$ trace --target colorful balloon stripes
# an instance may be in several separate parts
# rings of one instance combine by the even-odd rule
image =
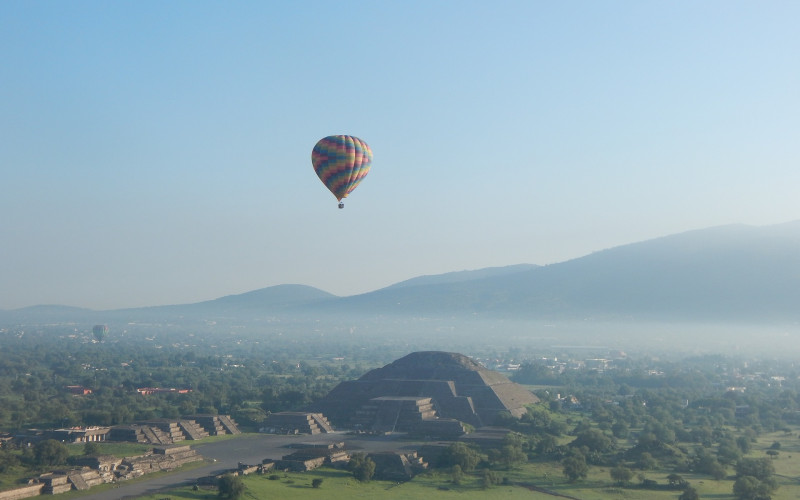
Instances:
[[[359,138],[347,135],[327,136],[316,143],[312,152],[312,163],[315,171],[322,182],[333,194],[340,201],[356,188],[370,170],[373,155],[369,146]]]

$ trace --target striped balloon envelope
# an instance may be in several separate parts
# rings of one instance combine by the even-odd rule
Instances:
[[[347,135],[327,136],[318,141],[312,151],[312,162],[315,172],[323,183],[340,202],[339,208],[343,207],[341,200],[346,197],[354,190],[368,173],[370,169],[373,155],[369,146],[359,138]]]

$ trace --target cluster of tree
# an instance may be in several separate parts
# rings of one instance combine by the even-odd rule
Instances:
[[[530,363],[522,367],[516,379],[524,382],[558,384],[560,390],[577,397],[566,402],[552,396],[547,390],[537,394],[547,403],[547,407],[532,408],[518,423],[510,420],[503,422],[527,437],[535,456],[561,460],[564,475],[570,482],[585,478],[590,464],[609,467],[612,480],[621,485],[628,485],[636,475],[640,478],[640,487],[655,487],[654,482],[646,479],[646,471],[667,468],[675,471],[666,487],[682,489],[682,500],[696,499],[697,492],[681,478],[680,472],[704,473],[717,480],[727,477],[731,468],[735,469],[734,495],[741,500],[767,499],[777,487],[770,458],[747,458],[758,435],[765,431],[789,431],[789,425],[797,423],[797,410],[800,406],[797,389],[797,375],[792,367],[762,366],[749,369],[762,372],[749,378],[746,392],[725,389],[741,383],[743,365],[725,367],[718,361],[710,364],[660,367],[653,376],[636,367],[605,372],[591,371],[558,372],[541,363]],[[572,422],[569,429],[553,424],[555,414],[571,415],[564,422]],[[567,446],[556,446],[554,438],[566,434],[574,436]],[[774,459],[781,444],[776,441],[768,451]],[[776,377],[763,376],[772,370]]]
[[[231,413],[240,425],[254,430],[270,412],[298,409],[324,395],[340,381],[359,377],[368,367],[329,362],[287,362],[253,356],[237,357],[211,352],[203,354],[187,349],[154,349],[150,346],[55,342],[38,345],[34,350],[14,349],[14,344],[4,345],[4,354],[0,359],[0,430],[15,431],[33,427],[46,428],[86,425],[115,425],[156,418],[170,418],[199,413]],[[187,393],[156,394],[145,396],[136,391],[142,387],[189,389]],[[66,386],[79,386],[88,393],[75,396]]]
[[[53,439],[44,439],[31,446],[25,446],[18,449],[7,443],[0,447],[0,475],[15,466],[22,466],[31,471],[47,471],[57,466],[68,465],[74,461],[75,457],[64,443]],[[100,452],[97,443],[88,442],[83,445],[82,454],[86,456],[96,456]]]
[[[375,476],[376,465],[374,461],[363,453],[355,453],[352,454],[347,466],[348,470],[352,473],[354,478],[361,482],[368,482]]]
[[[514,430],[496,448],[482,451],[458,442],[448,447],[432,465],[450,471],[453,484],[460,484],[466,474],[478,475],[486,487],[503,481],[503,472],[528,461],[559,461],[565,478],[572,482],[586,478],[591,466],[601,466],[608,469],[612,481],[622,486],[679,490],[681,500],[697,499],[697,491],[681,475],[687,473],[701,473],[715,479],[730,477],[731,470],[735,471],[734,495],[741,500],[766,499],[777,486],[769,458],[753,459],[747,458],[758,435],[765,431],[786,430],[792,424],[798,399],[792,382],[777,387],[767,384],[753,383],[745,393],[724,389],[733,382],[714,363],[702,370],[690,362],[684,370],[672,366],[668,382],[659,386],[651,380],[652,376],[641,371],[625,374],[592,372],[588,385],[580,385],[583,376],[572,376],[572,385],[561,386],[558,391],[575,395],[579,405],[574,407],[545,390],[537,391],[544,404],[531,406],[520,419],[502,415],[495,424]],[[648,470],[672,470],[664,485],[647,478]],[[776,442],[769,451],[776,455],[781,444]],[[353,467],[363,467],[363,461],[355,461]]]
[[[240,476],[232,474],[224,474],[219,478],[217,483],[218,491],[218,498],[225,500],[237,500],[244,494],[245,486]]]
[[[514,430],[497,448],[481,452],[459,443],[446,450],[437,465],[451,470],[454,484],[466,474],[479,474],[487,487],[503,480],[500,472],[530,460],[560,461],[566,479],[579,482],[592,465],[609,468],[612,480],[625,486],[638,476],[645,487],[647,470],[670,468],[676,476],[667,486],[683,490],[684,500],[691,499],[693,488],[678,478],[689,471],[720,479],[735,469],[736,481],[734,492],[739,499],[766,498],[777,487],[766,458],[754,465],[746,457],[759,433],[785,429],[800,422],[800,374],[794,366],[736,361],[717,357],[663,363],[648,359],[620,361],[614,370],[556,370],[540,362],[525,363],[514,377],[517,382],[554,385],[554,391],[536,391],[543,404],[531,407],[521,418],[499,417],[497,424]],[[219,349],[220,338],[189,344],[190,335],[172,343],[137,340],[97,343],[79,335],[50,339],[28,334],[3,339],[4,354],[0,359],[0,430],[14,431],[31,427],[48,428],[75,425],[114,425],[155,418],[171,418],[194,413],[230,413],[245,428],[255,429],[269,412],[299,409],[325,394],[340,381],[358,378],[368,369],[406,353],[389,352],[355,364],[319,360],[316,355],[303,358],[303,346],[291,358],[285,349],[244,349],[235,342],[226,343],[231,349]],[[17,464],[36,466],[57,465],[62,458],[57,449],[0,450],[0,471]],[[375,464],[364,456],[354,455],[350,469],[359,480],[370,480]],[[139,386],[190,389],[188,393],[143,396],[135,391]],[[356,344],[344,356],[349,360],[369,356],[376,348]],[[86,387],[92,393],[75,396],[64,388],[71,385]],[[725,390],[740,383],[742,376],[748,376],[747,392]],[[555,396],[555,392],[575,396],[567,401]],[[777,457],[781,443],[775,443],[770,451]]]

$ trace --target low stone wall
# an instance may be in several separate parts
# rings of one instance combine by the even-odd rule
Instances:
[[[188,446],[179,446],[172,448],[154,448],[153,452],[148,454],[136,457],[126,457],[122,462],[120,470],[127,471],[120,474],[120,479],[130,479],[147,473],[165,470],[171,470],[187,463],[202,460],[202,456]]]
[[[172,447],[158,447],[143,455],[121,459],[119,464],[114,466],[114,470],[101,470],[87,468],[41,474],[36,480],[36,484],[10,490],[0,491],[0,500],[17,500],[47,494],[57,494],[73,490],[87,490],[97,485],[108,482],[135,478],[150,472],[165,470],[171,470],[187,463],[202,460],[202,456],[189,446],[176,446]],[[95,459],[93,463],[99,468],[107,462]]]
[[[276,461],[274,468],[277,470],[296,472],[305,472],[319,467],[323,465],[325,461],[325,457],[316,458],[307,460],[284,460],[284,459]]]
[[[15,500],[33,497],[41,494],[44,484],[34,484],[36,485],[27,486],[11,490],[0,491],[0,500]]]

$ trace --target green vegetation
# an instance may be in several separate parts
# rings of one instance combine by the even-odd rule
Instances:
[[[231,474],[225,474],[219,478],[217,486],[218,498],[225,500],[237,500],[245,493],[245,485],[240,476]]]
[[[363,453],[353,453],[347,466],[348,470],[352,472],[353,477],[360,482],[369,482],[373,477],[375,473],[376,465],[373,460],[369,458]]]
[[[775,500],[800,498],[800,410],[800,373],[794,364],[709,356],[671,361],[645,357],[615,359],[613,369],[564,368],[544,360],[523,362],[513,379],[534,386],[542,402],[517,419],[505,415],[492,424],[513,430],[493,448],[481,450],[456,442],[430,464],[433,469],[402,485],[375,480],[375,463],[365,455],[355,454],[348,470],[324,469],[305,474],[274,474],[242,478],[242,498],[298,498],[324,492],[325,498],[349,497],[415,498],[445,495],[493,497],[538,496],[537,487],[584,500],[620,498],[674,499],[711,498],[753,500],[769,497]],[[283,351],[193,349],[165,343],[158,349],[137,342],[125,343],[107,339],[101,344],[57,338],[47,342],[35,333],[10,340],[0,361],[0,429],[11,432],[69,425],[129,423],[136,420],[204,412],[231,413],[246,429],[255,430],[269,411],[296,410],[325,393],[341,380],[356,378],[368,369],[366,363],[349,365],[331,355],[292,359]],[[76,456],[103,454],[126,456],[141,454],[148,446],[108,443],[70,445],[42,440],[29,447],[14,440],[0,448],[0,488],[8,489],[39,473],[69,464]],[[191,388],[190,393],[143,396],[134,389],[147,386]],[[180,490],[170,498],[212,498],[219,492]],[[77,396],[65,390],[67,385],[79,385],[92,391]],[[363,356],[354,345],[347,356]]]
[[[751,452],[735,467],[727,468],[725,477],[717,480],[704,473],[690,470],[678,473],[667,467],[644,471],[633,465],[618,465],[610,466],[587,464],[586,475],[574,481],[564,475],[562,463],[539,456],[509,468],[489,465],[487,453],[477,453],[480,460],[471,473],[464,472],[459,465],[433,469],[405,483],[388,482],[373,479],[368,482],[358,481],[349,470],[323,468],[305,473],[273,473],[243,477],[246,491],[242,498],[308,499],[323,492],[315,492],[314,481],[322,479],[325,498],[381,498],[386,500],[420,498],[511,498],[554,498],[543,490],[584,500],[641,499],[653,500],[711,498],[735,500],[734,487],[738,480],[740,493],[755,492],[759,494],[765,491],[750,479],[739,481],[737,472],[749,478],[772,478],[777,486],[769,495],[774,500],[793,500],[800,497],[798,474],[800,467],[800,439],[797,428],[793,427],[790,432],[776,431],[759,435],[751,443]],[[168,496],[173,499],[216,499],[217,490],[193,491],[189,488],[182,488],[159,496],[146,497],[154,500]],[[788,450],[777,459],[769,459],[766,453],[777,438],[782,438],[783,447]],[[626,468],[630,473],[621,473],[618,468]],[[620,478],[631,478],[621,485]]]

